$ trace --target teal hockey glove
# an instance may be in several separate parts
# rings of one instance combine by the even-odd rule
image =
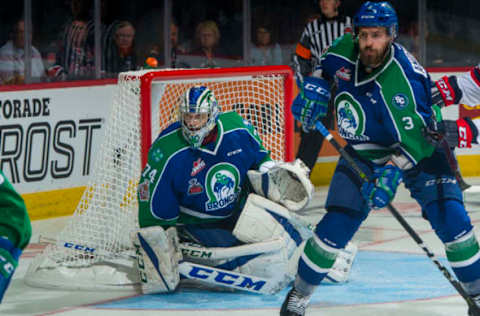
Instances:
[[[370,208],[378,209],[386,207],[393,199],[397,189],[402,179],[402,174],[399,168],[391,165],[376,169],[370,182],[366,182],[362,185],[361,192],[368,204]]]
[[[1,302],[10,282],[14,272],[18,264],[18,260],[21,254],[21,250],[13,245],[8,239],[0,237],[0,302]]]
[[[320,118],[326,116],[330,97],[330,87],[328,82],[324,79],[313,77],[305,77],[303,83],[299,83],[300,92],[294,100],[292,106],[292,111],[294,118],[300,122],[305,132],[307,132],[313,128],[316,121]]]

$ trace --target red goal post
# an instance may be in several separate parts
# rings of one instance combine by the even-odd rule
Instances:
[[[273,158],[279,160],[290,161],[294,160],[294,122],[290,107],[293,96],[293,72],[289,66],[259,66],[257,67],[221,68],[211,69],[188,69],[149,71],[140,77],[141,101],[142,159],[142,167],[146,164],[149,149],[153,140],[156,136],[151,133],[156,129],[151,127],[153,122],[152,115],[154,106],[164,106],[155,102],[152,97],[153,83],[157,81],[162,82],[186,82],[178,92],[182,92],[189,86],[188,82],[207,85],[212,89],[223,110],[231,110],[235,100],[224,100],[230,96],[241,102],[247,98],[258,103],[270,100],[281,104],[254,104],[274,107],[280,106],[284,116],[280,122],[284,125],[277,128],[282,129],[283,139],[281,144],[277,144],[284,147],[283,155],[279,155],[278,151],[268,147],[273,145],[269,140],[264,138],[269,134],[262,127],[256,116],[248,117],[261,135],[268,149],[272,151]],[[222,80],[235,80],[235,78],[246,78],[239,81],[243,82],[236,87],[230,87],[230,89],[241,89],[232,95],[225,92],[219,92],[215,85],[210,86],[209,82],[214,78],[214,82],[222,82]],[[176,106],[178,93],[174,94],[167,106]],[[263,91],[268,93],[262,95],[262,86],[275,91]],[[248,98],[249,94],[254,92],[257,90],[256,98]]]

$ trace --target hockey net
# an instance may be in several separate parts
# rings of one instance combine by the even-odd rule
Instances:
[[[72,289],[130,289],[138,284],[138,276],[135,270],[130,236],[137,228],[137,183],[143,167],[146,162],[149,147],[160,131],[178,118],[177,106],[179,97],[188,88],[194,85],[205,85],[213,91],[223,111],[235,110],[255,126],[266,148],[270,150],[273,159],[288,161],[293,160],[293,118],[289,109],[292,96],[292,72],[288,66],[267,66],[263,67],[244,67],[240,68],[140,71],[121,73],[117,84],[110,115],[105,128],[105,137],[94,163],[92,176],[74,213],[62,231],[52,239],[41,254],[36,257],[30,265],[25,278],[27,284],[40,287]]]

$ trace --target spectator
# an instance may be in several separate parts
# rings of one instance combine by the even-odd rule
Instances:
[[[24,46],[25,42],[25,24],[23,18],[14,23],[13,29],[10,35],[10,40],[5,45],[0,48],[0,79],[3,84],[24,84],[25,56]],[[37,80],[45,76],[45,71],[41,56],[38,50],[32,46],[31,53],[31,76]]]
[[[190,65],[183,61],[179,55],[184,55],[187,51],[183,44],[179,44],[179,28],[177,22],[172,22],[170,26],[170,32],[171,54],[171,68],[190,68]],[[151,68],[158,68],[159,62],[163,60],[163,43],[159,43],[152,46],[149,54],[146,59],[146,67]],[[147,60],[152,61],[147,63]],[[164,40],[161,37],[160,40]]]
[[[179,59],[179,54],[185,54],[187,51],[183,44],[179,44],[179,28],[177,23],[173,22],[171,25],[170,29],[171,51],[171,67],[174,68],[191,68],[188,64],[183,61]]]
[[[69,78],[73,79],[93,77],[94,71],[94,58],[93,35],[93,23],[90,21],[86,21],[76,20],[67,28],[64,37],[63,46],[57,58]]]
[[[121,21],[114,24],[114,35],[107,38],[106,40],[104,56],[104,70],[108,78],[122,72],[137,69],[137,59],[134,42],[135,34],[135,27],[128,21]]]
[[[271,28],[265,25],[260,25],[262,26],[257,27],[256,32],[255,42],[251,49],[251,57],[250,55],[252,65],[277,65],[282,64],[282,54],[280,46],[278,43],[272,41],[272,37]]]
[[[72,19],[64,28],[59,50],[57,52],[55,65],[49,68],[48,72],[49,76],[58,79],[84,79],[93,78],[95,73],[94,54],[94,24],[90,17],[90,11],[92,4],[92,0],[72,0],[71,5]]]
[[[321,16],[307,24],[297,45],[293,60],[297,82],[303,82],[303,76],[311,76],[319,62],[323,51],[332,44],[335,39],[343,34],[351,31],[351,18],[340,14],[339,9],[341,2],[340,0],[319,0],[319,4],[321,11]],[[308,132],[301,130],[301,139],[296,158],[300,158],[312,170],[315,165],[317,158],[323,142],[324,138],[318,131],[312,131]],[[322,121],[328,128],[333,128],[333,109],[330,105],[327,117]]]
[[[224,51],[219,47],[220,37],[220,32],[217,25],[214,21],[210,20],[206,20],[206,21],[199,23],[196,28],[195,35],[196,46],[190,53],[194,55],[205,57],[205,60],[198,67],[205,68],[211,68],[218,67],[217,62],[213,59],[216,57],[224,57],[225,55]]]

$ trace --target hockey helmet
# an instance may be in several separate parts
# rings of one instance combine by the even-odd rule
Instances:
[[[186,91],[181,98],[179,112],[180,110],[180,118],[182,126],[182,134],[192,148],[199,148],[205,138],[215,126],[219,113],[219,109],[217,101],[212,91],[204,86],[195,86],[186,90]]]
[[[392,38],[396,38],[398,34],[398,20],[397,15],[395,11],[391,5],[387,1],[379,2],[374,2],[368,1],[363,4],[355,15],[353,21],[353,23],[355,34],[358,34],[358,27],[385,27],[387,31]]]

